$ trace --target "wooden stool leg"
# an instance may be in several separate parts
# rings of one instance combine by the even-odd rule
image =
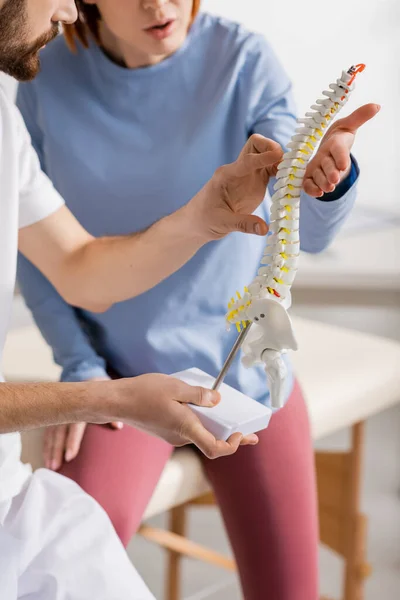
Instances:
[[[352,448],[350,454],[350,469],[348,505],[349,509],[347,527],[348,538],[346,552],[345,587],[344,600],[363,600],[364,596],[364,582],[369,573],[369,566],[366,562],[366,536],[367,520],[364,515],[360,514],[360,499],[361,485],[362,457],[364,438],[364,423],[358,423],[353,426],[352,433]]]
[[[345,565],[345,578],[341,600],[364,600],[364,582],[371,572],[371,568],[366,559],[366,541],[367,519],[360,511],[360,494],[362,470],[363,434],[364,423],[356,423],[352,429],[352,443],[349,451],[331,452],[316,451],[316,462],[319,508],[320,532],[320,541],[344,559]]]
[[[181,567],[182,555],[179,553],[168,549],[167,568],[167,576],[166,580],[167,584],[166,597],[167,600],[181,600]],[[169,514],[170,518],[169,530],[176,534],[184,537],[186,532],[186,504],[172,508]]]

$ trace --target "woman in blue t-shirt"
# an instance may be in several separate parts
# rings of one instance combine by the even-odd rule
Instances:
[[[42,53],[42,72],[34,82],[20,86],[18,101],[43,167],[81,223],[95,236],[130,233],[133,221],[138,232],[184,204],[198,191],[220,165],[234,161],[246,140],[254,131],[285,145],[295,129],[295,113],[289,80],[264,37],[249,32],[237,24],[206,14],[197,15],[200,0],[79,0],[80,20]],[[194,366],[216,376],[236,334],[226,334],[224,317],[230,295],[253,279],[266,241],[260,237],[236,234],[206,246],[180,271],[150,291],[100,314],[77,310],[66,304],[46,279],[26,259],[20,258],[19,279],[23,294],[62,371],[62,381],[76,381],[155,372],[172,373]],[[290,377],[285,408],[275,414],[257,446],[242,448],[233,456],[216,462],[201,457],[223,515],[238,565],[245,599],[315,600],[317,596],[317,519],[313,454],[305,405],[298,384]],[[48,430],[45,447],[46,465],[74,479],[103,505],[125,545],[140,524],[142,515],[172,450],[166,443],[131,428],[88,426],[81,424]],[[367,105],[335,125],[309,169],[302,198],[301,230],[302,250],[320,252],[332,239],[353,205],[359,168],[349,154],[357,127],[373,115],[374,109]],[[263,369],[244,370],[237,358],[226,382],[263,403],[270,402]],[[256,214],[268,219],[268,200]]]

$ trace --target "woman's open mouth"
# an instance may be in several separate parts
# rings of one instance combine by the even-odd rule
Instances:
[[[143,30],[150,35],[155,39],[162,40],[168,37],[174,32],[175,26],[176,21],[173,19],[169,19],[156,24],[155,24],[150,27]]]

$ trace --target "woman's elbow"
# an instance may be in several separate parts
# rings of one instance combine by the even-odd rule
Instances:
[[[316,238],[311,240],[301,241],[300,246],[301,251],[310,254],[319,254],[326,250],[331,244],[333,238],[326,238],[320,239]]]

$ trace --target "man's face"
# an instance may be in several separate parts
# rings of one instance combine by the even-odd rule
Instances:
[[[27,81],[33,79],[37,74],[40,67],[39,52],[42,47],[55,38],[58,32],[58,22],[72,23],[78,18],[74,0],[0,0],[0,70],[21,81]]]

